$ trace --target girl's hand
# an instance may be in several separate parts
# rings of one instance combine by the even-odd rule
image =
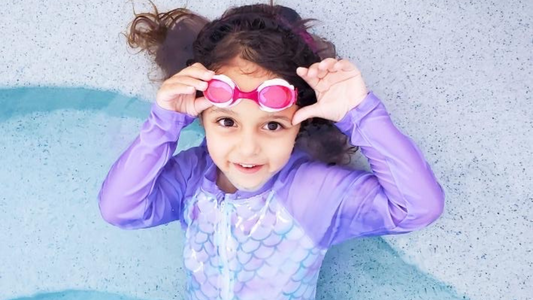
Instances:
[[[165,109],[187,114],[195,117],[203,111],[212,105],[205,97],[196,98],[196,91],[205,91],[208,85],[206,81],[211,80],[215,72],[207,70],[201,63],[195,63],[164,81],[157,93],[156,101],[159,106]]]
[[[355,65],[346,60],[337,60],[332,58],[328,58],[320,62],[313,64],[308,68],[300,67],[296,70],[298,75],[301,77],[315,90],[317,98],[317,103],[299,109],[295,114],[292,121],[295,125],[309,118],[318,117],[338,122],[345,116],[347,112],[361,103],[366,96],[368,92],[360,72]]]

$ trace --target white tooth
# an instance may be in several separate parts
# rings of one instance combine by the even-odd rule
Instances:
[[[251,168],[255,166],[253,165],[246,165],[242,164],[240,165],[246,168]]]

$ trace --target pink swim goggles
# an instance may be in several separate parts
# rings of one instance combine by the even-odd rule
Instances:
[[[241,91],[231,79],[224,75],[214,75],[212,79],[208,82],[208,86],[204,93],[205,98],[218,107],[227,107],[238,104],[244,98],[253,100],[257,103],[263,111],[270,112],[275,112],[283,110],[293,105],[296,101],[297,90],[285,80],[278,78],[265,81],[255,90],[248,92]]]

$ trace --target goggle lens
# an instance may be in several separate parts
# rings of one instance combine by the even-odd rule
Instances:
[[[287,107],[290,103],[292,98],[292,91],[288,87],[276,85],[274,86],[269,86],[263,89],[259,94],[259,102],[263,105],[267,107],[275,109],[279,109]]]
[[[217,103],[225,103],[231,100],[233,96],[233,91],[231,87],[226,83],[222,81],[218,80],[212,80],[204,93],[207,98],[211,101]]]

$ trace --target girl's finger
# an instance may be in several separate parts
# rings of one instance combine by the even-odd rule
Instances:
[[[321,79],[322,79],[328,74],[337,71],[333,68],[338,61],[335,59],[331,58],[327,58],[320,62],[318,66],[318,70],[317,77]]]
[[[160,94],[164,95],[163,100],[165,101],[169,101],[176,97],[177,96],[187,94],[192,94],[196,93],[196,89],[192,86],[187,85],[180,83],[174,83],[172,84],[168,84],[164,86],[166,87],[160,89]]]
[[[337,59],[331,58],[327,58],[320,62],[320,63],[318,67],[321,70],[325,70],[334,71],[333,67],[338,61]]]
[[[321,63],[317,69],[317,75],[316,77],[320,79],[322,79],[329,73],[331,72],[327,69],[328,68],[324,69],[320,66],[322,66]]]
[[[207,70],[207,69],[204,65],[199,62],[197,62],[189,66],[192,67],[202,69]]]
[[[184,69],[170,78],[172,78],[180,76],[188,76],[206,81],[208,81],[212,79],[212,78],[215,74],[215,72],[208,70],[202,65],[198,63],[195,64]]]
[[[201,80],[188,76],[181,75],[179,76],[175,76],[168,80],[167,84],[183,84],[187,85],[192,86],[197,90],[204,91],[207,89],[208,83],[205,81]]]
[[[308,83],[310,87],[314,89],[317,84],[318,84],[319,80],[319,78],[315,77],[310,77],[309,74],[310,70],[306,68],[302,67],[298,67],[296,71],[297,75],[298,75]]]
[[[197,98],[194,102],[194,108],[197,114],[199,114],[206,109],[212,106],[213,104],[204,97],[199,97],[201,98]]]
[[[311,78],[312,77],[316,77],[318,73],[318,69],[319,63],[315,63],[308,67],[308,72],[307,76]]]
[[[308,72],[308,68],[302,67],[298,67],[296,71],[297,75],[301,76],[299,77],[304,77],[306,76]]]
[[[334,69],[338,71],[345,71],[349,72],[357,70],[358,71],[357,67],[354,64],[347,60],[340,60],[334,65]]]
[[[292,122],[293,125],[296,125],[307,119],[314,117],[319,117],[319,110],[315,103],[314,104],[309,106],[303,107],[297,110],[293,117]]]

